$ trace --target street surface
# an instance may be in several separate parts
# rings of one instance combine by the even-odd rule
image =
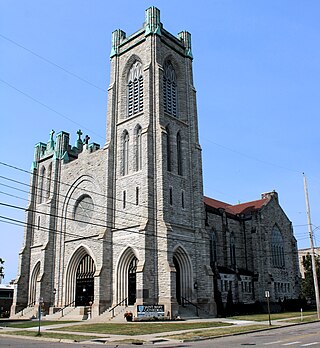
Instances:
[[[188,347],[210,348],[212,347],[216,348],[255,347],[271,348],[302,347],[320,347],[320,322],[296,326],[286,327],[268,331],[263,331],[250,334],[246,334],[193,342],[180,343],[176,344],[165,342],[159,339],[159,343],[149,344],[142,345],[144,347],[155,347],[168,348],[175,347],[179,348]],[[92,343],[62,343],[20,338],[6,337],[0,336],[0,347],[21,348],[38,348],[42,347],[55,348],[96,348],[100,346],[119,347],[133,347],[133,345],[106,344]]]

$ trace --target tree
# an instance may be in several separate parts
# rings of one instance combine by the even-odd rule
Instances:
[[[315,300],[315,294],[313,276],[312,267],[311,254],[310,256],[309,252],[303,260],[303,264],[305,272],[305,277],[302,281],[302,284],[301,291],[304,298],[312,300]],[[320,285],[320,256],[316,256],[315,258],[316,262],[316,267],[318,282]]]
[[[4,277],[4,267],[1,265],[3,265],[5,261],[1,258],[0,259],[0,281],[2,277],[3,279]]]

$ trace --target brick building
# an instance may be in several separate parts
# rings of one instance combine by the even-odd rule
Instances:
[[[60,308],[79,309],[90,307],[93,317],[106,317],[109,309],[130,306],[135,314],[138,305],[164,305],[164,314],[173,317],[180,313],[182,303],[187,303],[206,315],[216,316],[215,290],[224,293],[226,289],[232,289],[236,301],[250,302],[263,299],[264,290],[270,289],[274,301],[280,297],[278,283],[282,284],[281,296],[296,297],[298,272],[296,246],[290,222],[280,207],[275,193],[266,194],[261,200],[252,204],[233,206],[203,197],[201,150],[199,143],[195,88],[193,84],[191,38],[188,32],[183,31],[175,37],[163,28],[158,8],[146,9],[144,26],[129,37],[121,30],[112,32],[111,73],[108,94],[107,134],[105,146],[101,147],[78,132],[76,144],[71,145],[66,131],[56,134],[52,131],[48,142],[36,144],[29,204],[27,208],[25,239],[20,256],[18,276],[16,282],[12,317],[28,306],[27,314],[32,315],[36,312],[39,297],[43,300],[46,311],[52,313]]]

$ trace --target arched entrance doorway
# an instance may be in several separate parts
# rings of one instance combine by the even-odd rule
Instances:
[[[129,265],[128,272],[128,303],[129,305],[133,305],[136,301],[136,273],[137,263],[138,261],[136,257],[134,257],[131,261]]]
[[[39,299],[37,298],[40,296],[37,296],[37,281],[40,274],[40,262],[37,262],[37,263],[34,268],[31,276],[29,284],[30,284],[29,290],[28,303],[29,306],[34,306]]]
[[[191,262],[189,256],[185,250],[182,246],[178,246],[174,252],[173,258],[173,262],[176,272],[176,299],[179,305],[183,303],[184,299],[191,301],[193,294],[193,279]]]
[[[181,305],[181,276],[180,267],[178,262],[176,258],[177,257],[173,257],[173,261],[176,271],[176,299],[179,305],[180,303]]]
[[[93,303],[94,297],[94,279],[95,267],[93,259],[89,255],[85,255],[80,262],[77,269],[76,273],[75,306],[88,306]]]

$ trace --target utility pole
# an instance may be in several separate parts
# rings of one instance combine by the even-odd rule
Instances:
[[[320,305],[319,288],[317,274],[315,257],[313,239],[313,234],[311,222],[310,210],[308,194],[307,183],[305,174],[303,172],[304,183],[304,187],[306,203],[307,216],[308,222],[308,226],[310,242],[311,257],[312,265],[313,276],[315,292],[316,303],[317,309],[317,314],[319,320],[320,318]]]

